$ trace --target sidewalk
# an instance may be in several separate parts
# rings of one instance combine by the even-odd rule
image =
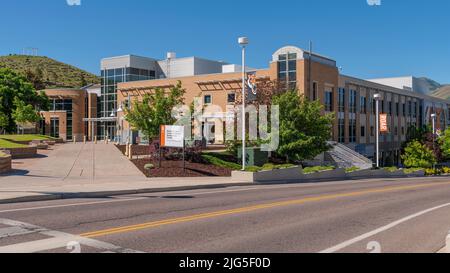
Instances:
[[[0,203],[25,202],[73,198],[105,197],[115,195],[169,191],[205,188],[212,188],[252,184],[247,182],[238,183],[234,182],[228,177],[177,178],[147,178],[111,144],[80,144],[67,144],[55,146],[52,150],[42,152],[41,158],[18,160],[14,160],[13,164],[14,172],[8,176],[0,176]]]

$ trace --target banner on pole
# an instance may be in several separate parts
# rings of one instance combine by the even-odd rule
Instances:
[[[380,132],[383,133],[388,133],[389,131],[388,124],[387,120],[388,118],[387,114],[380,114]]]

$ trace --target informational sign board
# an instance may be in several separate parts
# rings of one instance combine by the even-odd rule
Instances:
[[[184,148],[185,131],[184,126],[177,126],[161,125],[160,136],[161,143],[161,147],[174,148]]]
[[[388,124],[387,120],[388,118],[387,114],[380,114],[380,132],[383,133],[388,133],[389,131]]]

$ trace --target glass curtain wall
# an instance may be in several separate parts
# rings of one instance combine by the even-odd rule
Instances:
[[[108,118],[117,116],[116,110],[117,110],[117,83],[155,79],[156,77],[156,72],[152,70],[139,69],[135,68],[118,68],[116,69],[107,69],[101,71],[102,84],[101,91],[101,97],[98,102],[98,116]],[[99,139],[103,139],[107,136],[112,139],[114,139],[116,132],[116,122],[104,122],[97,125],[98,130],[97,134]]]

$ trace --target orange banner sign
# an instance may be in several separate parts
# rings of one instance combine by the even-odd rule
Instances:
[[[389,131],[387,119],[387,114],[380,114],[380,132],[383,133],[388,133]]]

